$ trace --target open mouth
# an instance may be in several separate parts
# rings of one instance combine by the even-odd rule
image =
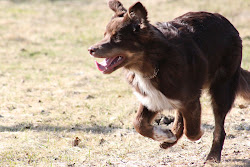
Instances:
[[[108,74],[114,71],[115,70],[114,68],[121,64],[124,60],[124,57],[120,56],[116,56],[116,57],[109,58],[105,58],[104,61],[103,61],[100,63],[96,62],[98,61],[95,62],[98,69],[105,74]]]

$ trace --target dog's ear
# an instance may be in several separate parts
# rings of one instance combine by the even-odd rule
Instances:
[[[117,0],[109,0],[108,3],[108,5],[112,11],[113,10],[116,14],[115,15],[119,17],[122,17],[127,11],[123,6],[121,2]]]
[[[147,11],[145,7],[139,2],[136,3],[129,8],[128,15],[130,18],[131,19],[140,21],[141,23],[144,22],[144,23],[147,22]]]

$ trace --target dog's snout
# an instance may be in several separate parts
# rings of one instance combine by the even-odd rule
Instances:
[[[88,48],[89,53],[92,55],[94,54],[96,49],[93,47],[89,47],[91,48]]]

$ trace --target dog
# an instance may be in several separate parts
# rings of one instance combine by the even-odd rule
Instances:
[[[188,139],[194,141],[200,139],[203,134],[201,127],[201,109],[200,98],[203,89],[207,89],[211,97],[211,104],[213,109],[215,124],[212,147],[207,157],[207,161],[220,162],[223,145],[226,134],[224,128],[225,117],[230,110],[237,94],[250,101],[250,72],[241,68],[242,52],[242,42],[238,32],[235,28],[226,18],[221,15],[216,13],[200,12],[189,12],[168,22],[159,22],[154,25],[150,24],[148,20],[146,8],[138,1],[127,10],[118,0],[110,0],[108,4],[110,8],[115,13],[108,24],[103,39],[88,49],[90,55],[96,58],[106,58],[100,63],[96,62],[97,68],[104,74],[109,74],[122,67],[126,70],[128,83],[132,85],[134,93],[140,102],[136,118],[133,124],[137,132],[144,136],[152,139],[161,142],[160,146],[165,149],[176,144],[184,133]],[[173,126],[171,130],[161,128],[157,126],[153,126],[152,123],[157,114],[163,110],[172,108],[177,109]]]

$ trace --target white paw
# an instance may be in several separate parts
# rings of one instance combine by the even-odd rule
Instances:
[[[174,143],[177,139],[175,135],[170,131],[172,130],[167,129],[163,129],[160,127],[159,126],[155,126],[153,132],[153,139],[160,142]]]

